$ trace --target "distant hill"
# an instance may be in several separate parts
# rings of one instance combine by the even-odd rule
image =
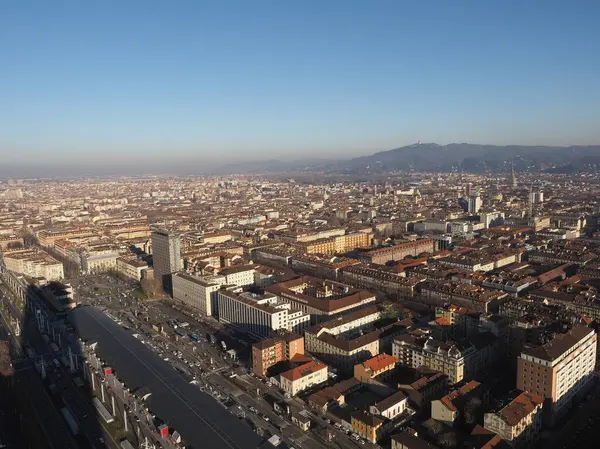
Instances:
[[[344,171],[352,173],[361,172],[381,172],[397,170],[438,171],[463,170],[469,172],[496,171],[508,171],[514,160],[515,170],[548,171],[562,172],[561,167],[567,172],[600,170],[600,145],[559,147],[541,146],[525,146],[517,145],[501,146],[460,143],[445,145],[440,145],[433,143],[414,144],[399,148],[353,159],[342,165]]]

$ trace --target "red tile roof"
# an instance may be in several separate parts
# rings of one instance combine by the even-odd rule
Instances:
[[[316,361],[312,361],[305,364],[285,372],[280,375],[292,381],[295,381],[311,374],[327,368],[327,365]]]

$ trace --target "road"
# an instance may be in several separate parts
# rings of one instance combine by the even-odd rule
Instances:
[[[113,449],[119,449],[119,445],[112,437],[109,431],[96,415],[96,411],[91,404],[91,398],[73,383],[71,372],[61,364],[58,368],[53,365],[52,360],[60,357],[61,353],[54,353],[48,343],[45,342],[38,328],[38,324],[32,311],[27,316],[22,312],[7,298],[3,297],[3,302],[13,317],[17,319],[21,324],[22,329],[21,334],[34,351],[38,362],[44,360],[48,381],[54,383],[64,402],[72,413],[79,426],[80,430],[87,438],[89,447],[96,449],[108,448]],[[54,406],[50,406],[56,413],[68,434],[61,415]],[[33,364],[31,372],[39,379],[39,374],[33,370]],[[42,409],[46,410],[50,407],[46,404]],[[40,304],[38,310],[43,310]],[[51,317],[46,314],[47,320]],[[43,386],[40,380],[40,384],[43,390]],[[42,314],[47,313],[45,310]]]
[[[94,302],[106,308],[112,316],[123,321],[148,346],[174,366],[182,368],[197,380],[199,387],[219,399],[230,398],[234,404],[231,412],[244,415],[255,427],[272,434],[279,435],[293,447],[309,449],[316,449],[326,447],[352,449],[374,447],[370,445],[360,445],[349,437],[347,433],[332,426],[319,416],[313,415],[313,428],[308,432],[303,431],[289,421],[290,417],[277,415],[264,397],[270,395],[279,400],[293,403],[296,410],[305,409],[305,405],[298,399],[286,399],[280,391],[265,384],[248,374],[249,358],[248,342],[242,341],[233,329],[226,327],[209,317],[200,317],[195,313],[180,306],[174,309],[172,301],[165,301],[137,304],[132,308],[125,306],[114,294],[94,297]],[[202,337],[202,341],[196,343],[185,337],[176,340],[157,333],[151,326],[161,324],[166,328],[167,335],[175,336],[166,323],[173,320],[190,323],[188,327],[180,330],[186,335],[193,333]],[[205,341],[207,331],[227,340],[228,346],[236,349],[237,354],[244,354],[241,360],[234,361],[227,357],[221,349]],[[232,371],[239,375],[236,380],[228,378]],[[142,312],[134,317],[132,309],[140,310]],[[332,440],[328,441],[328,435],[332,435]]]
[[[37,420],[46,438],[53,449],[76,449],[78,446],[71,436],[65,422],[50,398],[45,388],[39,375],[35,369],[33,362],[28,359],[19,358],[13,362],[14,375],[16,383],[22,386],[22,394],[30,401]],[[0,331],[2,339],[9,341],[15,354],[22,355],[19,344],[12,332],[9,334],[8,327],[3,314],[2,316],[3,322]],[[8,301],[3,295],[2,299],[4,306]]]

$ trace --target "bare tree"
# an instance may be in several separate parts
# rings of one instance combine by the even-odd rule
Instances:
[[[160,280],[154,279],[145,278],[140,281],[140,285],[143,292],[150,298],[152,298],[161,293],[162,287]]]
[[[14,372],[11,360],[10,352],[9,347],[6,341],[0,341],[0,376],[6,378],[12,376]]]
[[[457,440],[456,436],[453,432],[449,431],[451,432],[446,432],[439,436],[438,443],[442,448],[447,449],[451,449],[456,447],[457,445]]]

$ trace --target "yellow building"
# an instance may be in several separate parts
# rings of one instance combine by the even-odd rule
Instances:
[[[352,413],[351,418],[352,430],[362,438],[374,444],[384,435],[385,430],[384,419],[383,419],[361,410]]]

